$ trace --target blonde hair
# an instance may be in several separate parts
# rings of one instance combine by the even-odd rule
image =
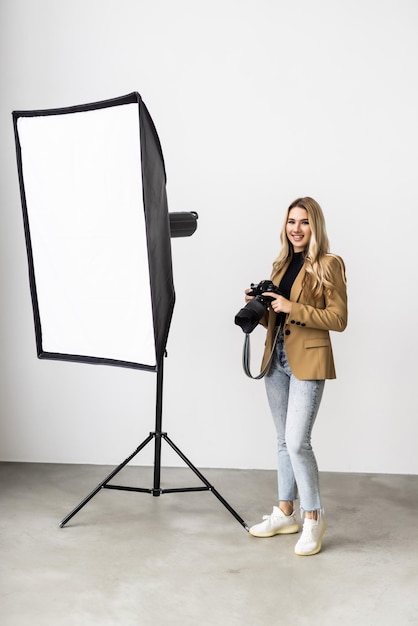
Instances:
[[[282,245],[282,249],[279,255],[273,264],[273,275],[278,273],[293,255],[293,248],[287,237],[286,228],[290,211],[294,208],[301,208],[307,211],[311,235],[308,245],[303,254],[305,274],[304,283],[304,288],[310,290],[315,297],[319,296],[324,289],[331,291],[333,284],[332,275],[329,264],[325,261],[325,257],[329,254],[329,242],[326,230],[325,219],[320,205],[311,197],[303,197],[295,200],[291,203],[287,210],[280,238]]]

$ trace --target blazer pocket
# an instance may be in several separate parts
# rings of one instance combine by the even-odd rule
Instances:
[[[304,347],[307,348],[330,347],[331,343],[329,338],[317,338],[313,339],[306,339],[304,342]]]

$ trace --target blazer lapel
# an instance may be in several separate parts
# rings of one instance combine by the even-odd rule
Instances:
[[[304,271],[302,266],[302,268],[298,274],[292,286],[290,296],[290,300],[296,302],[298,301],[301,295],[302,290],[303,286]]]

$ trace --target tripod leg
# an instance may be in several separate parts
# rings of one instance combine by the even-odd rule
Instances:
[[[150,433],[150,435],[138,446],[136,450],[119,465],[100,483],[96,487],[93,491],[89,494],[66,516],[59,524],[61,528],[77,513],[110,481],[113,477],[117,475],[119,471],[123,469],[142,449],[153,439],[155,433]]]
[[[160,434],[171,447],[198,477],[218,499],[237,520],[244,528],[247,531],[249,531],[249,527],[246,523],[230,505],[219,493],[202,474],[181,451],[172,441],[165,433]]]

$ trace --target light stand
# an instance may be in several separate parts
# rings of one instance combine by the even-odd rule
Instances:
[[[162,432],[162,407],[163,385],[163,362],[166,353],[161,359],[157,374],[155,430],[137,447],[135,451],[105,477],[60,523],[61,529],[75,515],[102,489],[122,490],[136,492],[149,493],[156,497],[166,493],[171,493],[201,491],[211,491],[243,527],[247,532],[249,528],[247,524],[213,486],[173,442],[169,437],[166,432]],[[161,444],[163,438],[173,450],[196,475],[205,486],[195,487],[161,489],[160,485],[161,473]],[[110,481],[149,443],[154,439],[154,475],[153,488],[146,488],[125,486],[110,484]]]
[[[57,109],[13,111],[13,120],[37,350],[38,358],[95,364],[105,364],[157,372],[155,430],[117,467],[60,523],[61,528],[102,488],[144,492],[157,496],[169,492],[210,490],[248,531],[247,525],[162,430],[163,363],[175,299],[172,271],[170,238],[189,236],[196,230],[198,214],[194,212],[168,213],[165,166],[160,142],[154,123],[140,95],[134,92],[114,99]],[[114,485],[109,482],[153,439],[155,440],[154,480],[153,489],[136,488]],[[161,445],[163,438],[205,485],[178,489],[161,489]]]

